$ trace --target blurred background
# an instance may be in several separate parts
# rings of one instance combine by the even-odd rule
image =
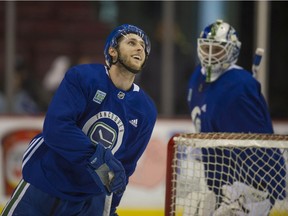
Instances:
[[[186,92],[188,79],[197,63],[196,41],[201,30],[209,24],[219,18],[231,24],[237,31],[242,44],[242,48],[238,64],[250,70],[255,49],[259,46],[265,49],[265,56],[258,76],[263,88],[263,93],[268,101],[273,119],[288,119],[288,87],[288,75],[287,71],[288,65],[286,52],[288,48],[287,38],[288,30],[286,26],[288,19],[287,11],[288,3],[275,1],[142,1],[14,1],[1,1],[0,6],[0,64],[0,113],[5,114],[44,114],[48,106],[53,93],[69,67],[77,64],[88,63],[104,63],[103,50],[106,38],[111,30],[118,25],[128,23],[136,25],[144,29],[150,37],[152,44],[152,50],[146,68],[137,78],[136,82],[152,97],[157,106],[160,117],[185,117],[189,116],[186,100]]]

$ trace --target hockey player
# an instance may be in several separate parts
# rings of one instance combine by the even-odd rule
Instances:
[[[195,132],[264,133],[273,134],[273,129],[268,108],[264,98],[261,93],[260,83],[253,77],[251,72],[244,69],[236,64],[240,50],[241,44],[234,28],[221,20],[217,20],[202,31],[198,40],[198,54],[201,64],[197,66],[189,81],[188,102]],[[202,148],[202,160],[204,164],[206,181],[209,188],[216,196],[216,209],[213,213],[214,216],[225,215],[236,215],[263,216],[268,215],[276,199],[285,199],[285,175],[286,173],[284,161],[278,149],[251,149],[243,151],[238,150]],[[214,165],[211,161],[215,161]]]
[[[151,48],[149,39],[145,32],[136,26],[125,24],[114,29],[108,37],[104,50],[105,59],[107,65],[95,64],[78,65],[69,69],[54,96],[49,107],[44,121],[43,132],[34,138],[31,142],[23,157],[23,177],[1,215],[27,215],[32,216],[51,215],[75,215],[92,216],[117,215],[116,211],[129,179],[135,170],[137,162],[147,146],[156,120],[157,112],[154,104],[148,95],[137,85],[133,83],[136,75],[141,71],[148,57]]]

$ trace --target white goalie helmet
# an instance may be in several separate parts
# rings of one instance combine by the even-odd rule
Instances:
[[[201,62],[202,67],[205,69],[206,77],[206,82],[212,82],[216,80],[229,66],[237,62],[241,47],[241,43],[238,39],[237,33],[233,27],[227,23],[226,23],[221,20],[217,20],[217,21],[209,25],[202,31],[198,40],[197,48],[198,56]]]

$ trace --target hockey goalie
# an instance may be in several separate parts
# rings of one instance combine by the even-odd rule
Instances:
[[[200,63],[192,74],[189,82],[188,97],[188,102],[195,132],[206,133],[210,132],[225,133],[249,133],[274,134],[267,104],[261,92],[261,85],[253,76],[252,72],[244,69],[236,64],[241,47],[241,43],[235,30],[231,25],[221,20],[218,20],[204,28],[198,39],[197,51]],[[203,173],[209,196],[198,198],[199,202],[198,207],[194,208],[194,212],[186,215],[225,216],[233,215],[238,216],[267,216],[273,207],[276,200],[283,200],[286,196],[286,171],[285,162],[281,151],[276,148],[245,148],[240,146],[232,149],[222,147],[212,148],[200,148],[194,163],[200,163],[203,168]],[[206,212],[198,213],[207,199],[210,207]]]

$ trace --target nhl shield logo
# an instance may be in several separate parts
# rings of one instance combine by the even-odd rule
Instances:
[[[125,95],[125,93],[120,91],[117,95],[119,99],[124,99]]]

